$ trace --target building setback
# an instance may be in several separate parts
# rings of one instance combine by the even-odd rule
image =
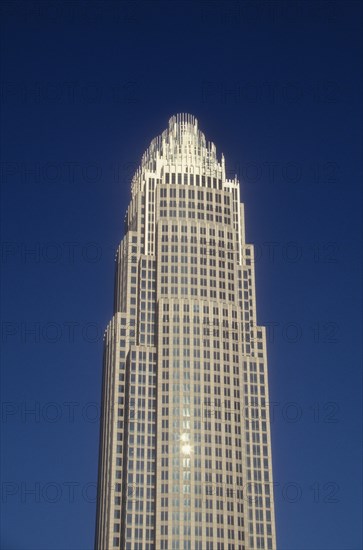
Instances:
[[[265,327],[257,326],[253,246],[245,242],[244,208],[240,201],[239,180],[226,178],[224,156],[218,161],[215,144],[207,142],[194,117],[188,114],[179,114],[169,119],[169,128],[151,142],[132,181],[132,198],[127,210],[125,235],[117,250],[113,317],[105,333],[98,490],[95,550],[235,550],[276,549],[275,535]]]

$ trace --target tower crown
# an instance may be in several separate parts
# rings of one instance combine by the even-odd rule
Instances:
[[[141,159],[141,163],[134,176],[132,183],[132,188],[133,192],[142,185],[143,174],[147,171],[155,171],[157,163],[160,162],[168,166],[174,165],[180,167],[191,166],[207,174],[215,174],[217,171],[225,177],[224,164],[224,155],[218,162],[216,148],[214,143],[206,140],[204,133],[199,130],[197,118],[190,114],[186,113],[180,113],[171,117],[167,128],[158,136],[153,139]]]

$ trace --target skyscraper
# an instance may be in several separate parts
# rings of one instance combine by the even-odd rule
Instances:
[[[215,144],[207,142],[194,117],[188,114],[179,114],[169,119],[169,128],[151,142],[132,181],[132,198],[127,210],[125,235],[117,250],[115,283],[114,314],[105,335],[96,537],[96,550],[235,550],[276,549],[275,537],[265,328],[257,325],[253,246],[245,242],[244,208],[240,201],[239,181],[226,177],[224,156],[218,161]]]

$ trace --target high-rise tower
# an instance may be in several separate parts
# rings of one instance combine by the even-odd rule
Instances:
[[[151,142],[132,181],[132,199],[127,211],[125,236],[118,248],[116,262],[114,313],[105,335],[96,538],[96,550],[234,550],[276,549],[275,537],[265,328],[257,325],[254,274],[253,246],[245,243],[244,211],[237,179],[226,179],[224,156],[218,161],[214,144],[206,141],[193,115],[181,114],[170,118],[168,129]]]

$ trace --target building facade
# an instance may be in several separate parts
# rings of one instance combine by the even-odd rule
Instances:
[[[132,198],[127,210],[125,235],[117,250],[115,280],[114,314],[105,334],[96,536],[95,550],[235,550],[276,549],[275,535],[265,328],[257,325],[253,246],[245,242],[244,208],[240,201],[239,181],[226,177],[224,156],[218,161],[214,143],[207,142],[194,116],[180,113],[169,120],[169,128],[151,142],[132,181]]]

